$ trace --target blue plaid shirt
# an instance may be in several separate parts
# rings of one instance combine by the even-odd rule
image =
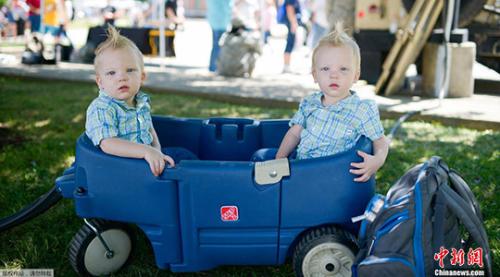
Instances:
[[[302,126],[301,139],[297,151],[297,159],[302,159],[326,156],[345,151],[353,147],[362,134],[373,141],[380,138],[384,132],[379,116],[378,109],[375,102],[370,100],[361,100],[354,92],[348,97],[333,105],[325,107],[321,101],[323,92],[317,92],[304,98],[300,104],[299,109],[290,121],[290,126],[297,124]]]
[[[139,91],[135,98],[136,102],[136,107],[130,107],[125,101],[114,99],[101,90],[98,97],[91,103],[87,110],[86,125],[86,133],[95,145],[99,145],[101,140],[114,137],[142,144],[152,144],[153,138],[151,132],[152,124],[152,120],[150,112],[150,101],[149,97],[146,93]]]

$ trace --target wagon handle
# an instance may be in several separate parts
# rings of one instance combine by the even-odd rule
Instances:
[[[62,194],[55,185],[50,191],[40,197],[32,203],[21,210],[11,215],[0,220],[0,232],[2,232],[25,222],[43,213],[53,206],[62,198]]]

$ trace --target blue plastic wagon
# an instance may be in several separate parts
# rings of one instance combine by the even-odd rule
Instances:
[[[133,230],[129,225],[136,225],[142,230],[153,248],[157,266],[175,272],[191,272],[211,269],[220,265],[280,265],[289,257],[293,257],[293,266],[297,276],[311,276],[315,274],[326,276],[349,276],[357,246],[353,234],[358,231],[350,219],[361,214],[374,193],[374,179],[364,183],[353,182],[355,176],[349,173],[350,163],[361,160],[355,150],[371,151],[371,142],[363,137],[350,151],[331,156],[306,160],[254,162],[250,159],[258,149],[277,147],[288,128],[288,120],[257,120],[238,118],[189,119],[166,117],[153,117],[154,125],[163,146],[187,148],[200,159],[180,161],[175,168],[167,168],[160,177],[153,176],[145,160],[124,158],[108,155],[92,145],[91,141],[83,134],[77,141],[75,163],[56,180],[56,186],[63,196],[74,200],[77,215],[86,221],[70,244],[70,260],[75,270],[82,275],[104,275],[117,271],[127,263],[133,246]]]

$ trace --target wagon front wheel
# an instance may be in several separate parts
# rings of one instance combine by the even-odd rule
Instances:
[[[296,245],[293,258],[293,265],[296,276],[300,277],[319,276],[351,276],[351,267],[354,261],[355,255],[357,248],[354,237],[349,233],[341,229],[331,226],[327,226],[312,230],[304,235],[300,242]]]
[[[133,231],[126,225],[121,223],[94,219],[87,222],[91,225],[83,225],[71,241],[69,247],[69,259],[72,266],[79,275],[86,276],[97,276],[108,275],[119,270],[128,262],[132,252],[134,241]],[[99,232],[104,243],[101,240],[96,234],[95,229]]]

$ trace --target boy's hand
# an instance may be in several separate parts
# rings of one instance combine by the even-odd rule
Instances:
[[[154,176],[159,176],[163,171],[165,167],[165,161],[173,167],[175,164],[174,160],[169,156],[164,154],[160,151],[159,150],[152,147],[149,147],[146,152],[144,158],[147,161]]]
[[[350,169],[349,172],[358,175],[362,175],[354,179],[355,182],[365,182],[369,180],[372,175],[376,173],[379,168],[383,165],[384,161],[380,161],[380,159],[375,156],[366,153],[362,151],[357,151],[357,154],[363,158],[363,161],[359,163],[351,163],[350,165],[358,169]]]

